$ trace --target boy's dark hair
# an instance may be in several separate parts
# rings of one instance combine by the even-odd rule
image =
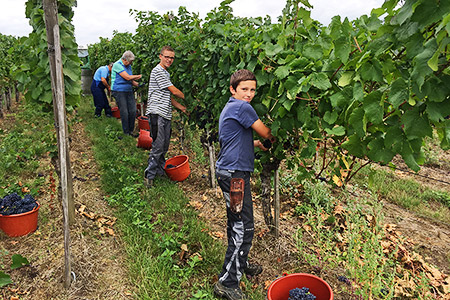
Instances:
[[[230,84],[235,91],[237,87],[241,81],[246,81],[251,80],[257,82],[256,78],[253,72],[250,71],[246,69],[241,69],[232,74],[232,75],[230,79]]]
[[[175,52],[171,46],[167,45],[165,46],[163,46],[160,51],[161,56],[165,50],[166,51]]]

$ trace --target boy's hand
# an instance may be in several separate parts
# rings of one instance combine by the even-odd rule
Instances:
[[[268,151],[270,147],[268,148],[266,148],[264,144],[259,140],[255,140],[254,142],[254,146],[259,148],[260,149],[264,151]]]

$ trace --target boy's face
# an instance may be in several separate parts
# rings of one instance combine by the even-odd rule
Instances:
[[[230,87],[230,91],[233,97],[238,100],[241,100],[249,102],[254,98],[256,90],[256,81],[252,80],[249,80],[245,81],[241,81],[238,85],[235,91],[231,85]]]
[[[159,55],[160,61],[161,66],[165,69],[168,69],[171,65],[173,62],[175,57],[175,53],[171,51],[165,50],[164,50],[162,54]]]

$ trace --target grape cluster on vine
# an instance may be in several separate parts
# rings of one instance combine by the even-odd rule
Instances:
[[[316,296],[309,291],[309,288],[305,287],[301,287],[303,288],[299,288],[291,289],[289,292],[289,296],[288,300],[315,300],[316,298]]]
[[[2,199],[0,199],[0,214],[5,215],[11,215],[24,213],[35,209],[38,205],[34,198],[28,194],[23,198],[14,192],[6,196]]]

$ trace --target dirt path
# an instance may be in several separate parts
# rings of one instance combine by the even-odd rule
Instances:
[[[23,237],[11,238],[0,232],[0,245],[9,253],[2,258],[5,263],[12,254],[20,254],[28,259],[32,265],[8,272],[15,283],[2,290],[3,299],[9,299],[16,296],[22,299],[45,300],[56,299],[61,300],[68,299],[72,300],[91,299],[132,299],[133,289],[128,278],[124,248],[113,224],[114,220],[112,211],[103,199],[98,172],[88,139],[81,123],[76,123],[72,126],[70,151],[72,166],[75,204],[77,211],[70,235],[71,266],[75,279],[68,290],[63,288],[64,258],[64,250],[61,207],[53,190],[59,184],[53,180],[56,175],[48,157],[41,160],[41,165],[36,172],[40,176],[45,176],[45,187],[41,189],[40,194],[37,198],[41,205],[39,212],[38,231]]]

